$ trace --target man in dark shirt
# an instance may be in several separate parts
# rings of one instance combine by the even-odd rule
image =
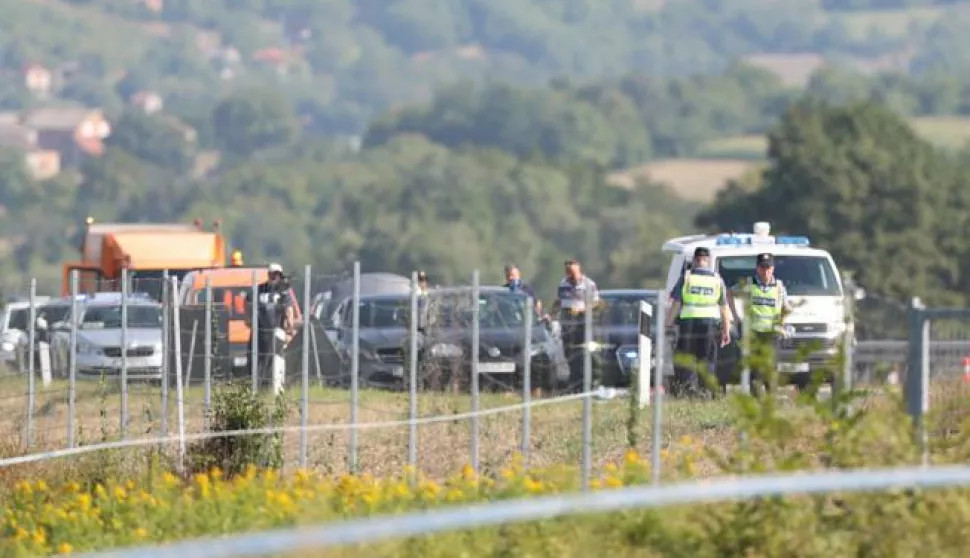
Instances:
[[[511,292],[522,292],[533,299],[536,312],[541,314],[542,306],[541,302],[537,297],[534,290],[531,285],[522,281],[519,268],[513,264],[507,264],[504,270],[505,272],[506,282],[503,286],[507,287]]]

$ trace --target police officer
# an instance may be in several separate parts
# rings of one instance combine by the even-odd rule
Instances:
[[[730,343],[730,318],[727,301],[727,289],[722,278],[711,267],[709,248],[699,247],[694,252],[692,263],[670,292],[672,303],[666,325],[669,329],[674,326],[674,319],[679,319],[678,353],[690,355],[701,365],[706,365],[709,372],[713,374],[716,370],[718,348]],[[694,365],[677,367],[679,380],[688,389],[696,391],[699,387],[697,369]]]
[[[570,373],[570,385],[575,386],[581,382],[584,374],[585,322],[586,312],[594,310],[600,303],[597,285],[594,281],[583,273],[579,261],[574,258],[564,261],[565,276],[561,281],[557,290],[557,296],[550,312],[557,317],[562,329],[562,338],[566,357],[569,361]],[[587,309],[587,298],[594,307]]]
[[[746,302],[747,331],[751,336],[751,348],[756,361],[752,368],[759,369],[768,367],[772,370],[775,366],[775,351],[778,341],[791,336],[791,327],[784,324],[785,316],[790,310],[787,293],[782,281],[774,276],[774,258],[769,252],[757,255],[754,277],[745,281],[735,289],[741,292]],[[763,379],[771,381],[775,371],[773,370]]]

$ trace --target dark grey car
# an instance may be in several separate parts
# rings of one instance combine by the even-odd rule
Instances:
[[[359,304],[359,381],[362,386],[397,388],[403,386],[406,375],[405,348],[408,330],[408,315],[410,311],[410,296],[401,294],[384,294],[378,295],[361,296]],[[340,318],[340,327],[336,330],[337,344],[343,357],[342,377],[338,383],[349,384],[353,328],[353,306],[349,304],[343,308]]]
[[[530,379],[532,386],[537,388],[556,389],[569,378],[569,368],[559,339],[553,336],[530,307],[524,294],[511,292],[506,287],[480,287],[479,292],[479,344],[478,369],[483,389],[507,390],[521,386],[524,379],[524,364],[529,361],[531,369]],[[419,354],[422,382],[426,387],[459,389],[467,386],[471,378],[473,315],[472,289],[467,288],[432,290],[428,296],[430,310],[420,343]],[[532,311],[533,322],[530,354],[525,354],[525,315]]]

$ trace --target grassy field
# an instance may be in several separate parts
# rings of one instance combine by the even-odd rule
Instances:
[[[118,469],[123,454],[112,452],[88,461],[52,462],[17,478],[10,475],[0,478],[6,512],[0,519],[0,557],[36,556],[314,523],[578,490],[579,480],[571,454],[539,467],[514,455],[503,465],[479,473],[460,465],[441,477],[402,467],[376,475],[333,474],[324,468],[313,471],[246,468],[233,476],[219,469],[180,478],[155,460],[155,468]],[[448,557],[453,556],[586,556],[602,552],[613,556],[742,557],[915,556],[922,548],[928,555],[958,557],[970,541],[967,491],[950,490],[762,499],[743,502],[597,515],[514,525],[326,551],[304,551],[292,556]],[[667,420],[684,435],[666,437],[662,456],[665,480],[825,468],[880,467],[919,463],[919,451],[899,401],[887,393],[866,399],[838,398],[822,402],[802,398],[782,404],[776,399],[734,395],[727,400],[671,405]],[[927,419],[933,463],[962,463],[970,456],[966,436],[959,433],[969,424],[968,387],[958,383],[936,386],[931,405],[937,411]],[[591,488],[601,490],[646,483],[651,477],[648,455],[618,440],[616,450],[595,473]],[[367,392],[367,404],[398,409],[393,396]],[[557,437],[568,437],[573,417],[556,417]],[[613,401],[596,406],[597,415],[623,414]],[[625,431],[623,424],[601,426],[598,435],[609,437],[605,430]],[[744,432],[747,444],[734,443]],[[596,454],[612,450],[598,445]],[[515,437],[513,427],[504,436]]]
[[[530,463],[539,466],[560,463],[578,463],[581,455],[581,401],[573,401],[536,407],[532,413]],[[470,461],[470,422],[466,419],[419,426],[419,467],[434,478],[444,477]],[[720,439],[732,443],[728,406],[723,402],[672,401],[665,408],[664,440],[668,442],[689,435],[715,445]],[[121,402],[117,388],[78,382],[75,429],[80,443],[87,444],[119,439]],[[409,431],[407,425],[359,430],[359,463],[362,470],[379,476],[401,471],[407,463]],[[481,418],[480,456],[483,469],[494,472],[507,464],[521,446],[522,411],[515,410]],[[621,456],[629,441],[629,432],[625,425],[629,417],[627,400],[598,401],[594,407],[593,445],[597,468]],[[67,441],[67,385],[60,382],[38,394],[34,424],[34,450],[65,448]],[[133,386],[129,391],[128,439],[157,436],[162,434],[161,394],[158,386]],[[310,432],[308,462],[313,469],[339,473],[347,469],[349,439],[346,429]],[[358,423],[382,423],[408,420],[409,399],[407,394],[365,390],[360,391]],[[350,399],[347,391],[313,388],[310,394],[309,425],[345,425],[350,423]],[[2,438],[12,442],[5,452],[9,455],[23,453],[23,447],[12,441],[23,440],[25,407],[22,381],[0,387],[0,411],[7,419]],[[419,400],[419,417],[447,416],[470,411],[470,395],[421,393]],[[186,433],[203,431],[203,395],[200,388],[192,388],[185,396]],[[514,406],[522,401],[516,394],[482,394],[481,409]],[[284,437],[286,464],[297,464],[299,435],[293,432]],[[297,428],[300,424],[298,389],[287,396],[290,413],[286,424]],[[633,433],[640,441],[637,448],[647,452],[651,428],[648,421],[639,424]],[[177,434],[176,394],[173,388],[169,396],[168,434]],[[57,462],[43,465],[57,468]]]
[[[663,160],[612,174],[611,183],[630,188],[637,177],[645,177],[670,185],[683,198],[700,201],[710,201],[729,179],[736,179],[748,172],[755,172],[764,159],[766,151],[766,140],[764,136],[752,134],[715,139],[704,144],[696,158]],[[912,119],[913,128],[926,139],[945,149],[959,149],[970,143],[970,117],[954,116],[920,117]]]

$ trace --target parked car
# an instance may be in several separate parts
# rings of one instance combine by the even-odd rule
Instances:
[[[29,337],[30,305],[29,301],[18,300],[6,304],[0,316],[0,361],[18,369],[25,361],[24,356]],[[43,304],[50,297],[35,298],[35,305]]]
[[[54,377],[68,377],[70,369],[70,341],[72,324],[77,326],[77,350],[76,357],[78,377],[119,376],[122,366],[122,338],[125,338],[127,378],[134,380],[161,380],[163,370],[163,316],[162,305],[145,295],[133,294],[127,298],[127,327],[122,335],[122,294],[115,292],[102,292],[91,295],[79,295],[77,302],[78,315],[72,315],[70,298],[60,299],[44,308],[45,314],[38,318],[38,329],[49,332],[51,347],[51,363]]]
[[[629,387],[633,367],[638,365],[639,353],[639,337],[640,301],[655,304],[659,291],[647,289],[617,289],[599,291],[603,306],[597,312],[595,317],[593,350],[600,375],[601,384],[608,387]],[[672,365],[665,373],[665,377],[673,375]]]
[[[360,384],[375,387],[401,387],[406,384],[405,346],[407,342],[410,295],[394,294],[379,294],[360,297],[359,306],[359,374]],[[344,356],[341,375],[343,380],[349,380],[353,330],[353,305],[347,304],[342,307],[336,339],[340,352]]]
[[[428,295],[426,327],[420,340],[419,355],[422,383],[429,387],[449,387],[453,389],[468,385],[471,376],[474,304],[477,302],[479,311],[479,343],[478,367],[482,388],[512,389],[520,386],[524,378],[524,365],[527,358],[531,365],[531,385],[554,390],[569,377],[569,370],[561,343],[540,320],[524,294],[511,292],[507,287],[480,287],[478,300],[473,302],[471,288],[435,289]],[[533,322],[530,354],[524,354],[525,318],[528,312],[532,312]]]

